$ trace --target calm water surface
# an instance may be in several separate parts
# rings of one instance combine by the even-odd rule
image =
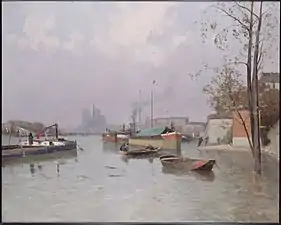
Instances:
[[[36,163],[33,171],[28,163],[19,161],[13,164],[2,166],[2,219],[6,222],[16,221],[37,222],[80,222],[97,221],[101,222],[118,221],[223,221],[236,221],[277,222],[279,218],[279,164],[270,157],[264,157],[264,174],[261,180],[254,180],[252,172],[252,162],[250,154],[244,152],[236,153],[212,151],[201,153],[195,149],[196,143],[184,144],[182,148],[182,154],[193,157],[211,157],[216,159],[219,167],[214,167],[214,174],[182,173],[162,170],[162,165],[158,159],[127,159],[120,155],[113,145],[104,146],[99,136],[90,136],[86,137],[72,137],[68,139],[76,139],[84,151],[78,151],[78,156],[66,154],[59,155],[58,159],[45,159],[39,160],[39,168]],[[2,136],[2,142],[7,144],[8,138]],[[56,163],[60,163],[58,173]]]

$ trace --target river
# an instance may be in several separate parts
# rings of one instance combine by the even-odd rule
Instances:
[[[254,180],[252,170],[252,159],[250,154],[245,152],[224,152],[214,151],[201,153],[195,149],[196,143],[182,144],[182,155],[194,157],[214,157],[217,161],[218,167],[214,167],[213,175],[208,175],[193,173],[184,174],[171,171],[163,171],[162,166],[158,159],[127,159],[123,157],[111,146],[104,147],[100,136],[89,136],[85,137],[68,137],[76,140],[85,151],[78,151],[77,157],[60,155],[60,159],[39,160],[40,168],[35,164],[35,168],[31,171],[29,163],[19,163],[2,166],[2,222],[112,222],[152,221],[163,222],[196,221],[235,222],[279,222],[279,163],[270,157],[264,157],[264,172],[261,180]],[[2,136],[2,143],[8,143],[8,138]],[[56,163],[60,164],[58,173]]]

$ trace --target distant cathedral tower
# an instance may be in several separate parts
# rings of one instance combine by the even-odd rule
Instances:
[[[96,110],[95,108],[95,104],[93,104],[92,109],[92,118],[95,118],[95,114]]]

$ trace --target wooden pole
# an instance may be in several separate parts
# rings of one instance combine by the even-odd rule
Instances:
[[[151,128],[153,128],[153,89],[151,92]]]
[[[139,121],[139,125],[141,125],[141,90],[139,90],[139,98],[138,111]]]

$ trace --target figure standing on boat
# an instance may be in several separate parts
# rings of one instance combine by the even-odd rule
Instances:
[[[120,150],[121,151],[128,151],[128,147],[129,147],[127,142],[125,142],[121,145]]]
[[[174,123],[172,122],[171,121],[170,128],[172,131],[175,131]]]
[[[30,131],[28,139],[29,141],[29,145],[32,145],[33,143],[33,136],[31,132]]]

